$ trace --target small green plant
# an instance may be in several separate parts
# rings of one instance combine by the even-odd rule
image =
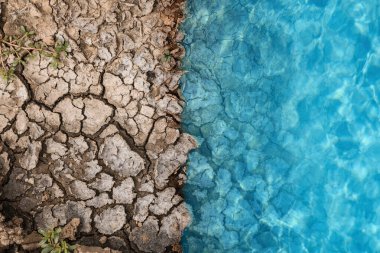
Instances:
[[[52,58],[52,60],[51,65],[56,68],[58,68],[58,66],[61,62],[61,56],[67,56],[67,52],[69,44],[65,41],[66,42],[57,41],[55,44],[54,50],[53,54],[48,54],[47,56],[51,58]]]
[[[41,253],[68,253],[74,251],[76,247],[75,245],[71,245],[61,238],[60,234],[61,232],[61,228],[56,228],[54,229],[45,231],[43,230],[39,230],[39,232],[42,236],[43,238],[40,242],[41,249],[42,249]]]
[[[170,61],[173,57],[170,51],[165,51],[163,57],[163,61],[166,62]]]
[[[36,54],[40,54],[47,57],[52,59],[51,63],[52,67],[57,68],[61,61],[61,57],[67,55],[68,43],[59,41],[56,42],[53,48],[48,46],[44,42],[40,41],[35,42],[35,31],[28,31],[24,26],[20,26],[20,35],[16,36],[10,36],[6,35],[2,38],[0,38],[0,74],[3,78],[7,80],[13,77],[17,66],[20,64],[24,65],[26,58],[35,56]]]

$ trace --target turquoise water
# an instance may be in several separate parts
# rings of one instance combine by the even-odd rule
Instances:
[[[187,0],[187,19],[182,28],[186,35],[184,43],[187,51],[183,66],[189,71],[181,82],[187,105],[183,117],[185,130],[197,137],[200,146],[190,157],[185,195],[193,214],[193,221],[183,236],[184,252],[280,253],[319,252],[331,253],[338,252],[380,252],[380,0],[374,0],[204,0]]]

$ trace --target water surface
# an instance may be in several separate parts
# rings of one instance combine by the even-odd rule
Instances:
[[[189,72],[181,81],[187,104],[183,117],[185,130],[197,137],[201,147],[190,155],[188,178],[184,193],[193,212],[193,221],[183,237],[184,252],[233,252],[287,252],[291,253],[310,252],[380,252],[380,38],[380,2],[376,0],[355,1],[351,0],[187,0],[187,19],[182,28],[186,34],[184,44],[187,51],[184,66]]]

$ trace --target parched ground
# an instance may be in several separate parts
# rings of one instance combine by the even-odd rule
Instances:
[[[13,34],[23,25],[37,32],[38,38],[51,45],[59,38],[69,42],[70,52],[58,69],[51,67],[48,58],[39,57],[29,60],[24,68],[19,68],[14,79],[8,82],[0,79],[0,209],[4,216],[17,216],[23,218],[23,230],[30,232],[38,228],[51,228],[65,225],[73,218],[80,218],[80,235],[75,242],[87,245],[105,245],[123,252],[171,252],[178,248],[181,233],[190,220],[180,190],[185,178],[184,166],[188,152],[197,145],[191,136],[180,132],[180,116],[184,103],[179,92],[178,81],[182,73],[178,68],[177,60],[184,54],[184,50],[178,43],[183,39],[177,28],[182,19],[182,1],[169,0],[9,0],[1,3],[2,26],[3,34]],[[173,57],[163,57],[168,50]]]

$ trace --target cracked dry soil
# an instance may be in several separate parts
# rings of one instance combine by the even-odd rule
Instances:
[[[182,74],[178,67],[185,50],[179,43],[183,37],[178,31],[178,26],[183,18],[183,0],[3,0],[1,4],[1,34],[14,34],[22,24],[37,33],[38,38],[51,46],[57,38],[66,40],[70,46],[69,54],[58,69],[51,67],[49,59],[42,56],[29,60],[25,66],[17,68],[16,77],[7,82],[0,79],[0,212],[8,219],[21,216],[23,233],[28,233],[39,228],[51,228],[65,225],[73,218],[80,218],[79,234],[76,242],[85,245],[100,245],[99,239],[107,236],[105,246],[125,252],[173,252],[178,246],[182,231],[191,220],[181,195],[181,188],[185,179],[185,164],[188,152],[196,146],[195,139],[180,131],[180,117],[184,103],[179,90],[178,81]],[[172,57],[163,60],[164,53],[169,51]],[[21,247],[18,252],[24,252]]]

